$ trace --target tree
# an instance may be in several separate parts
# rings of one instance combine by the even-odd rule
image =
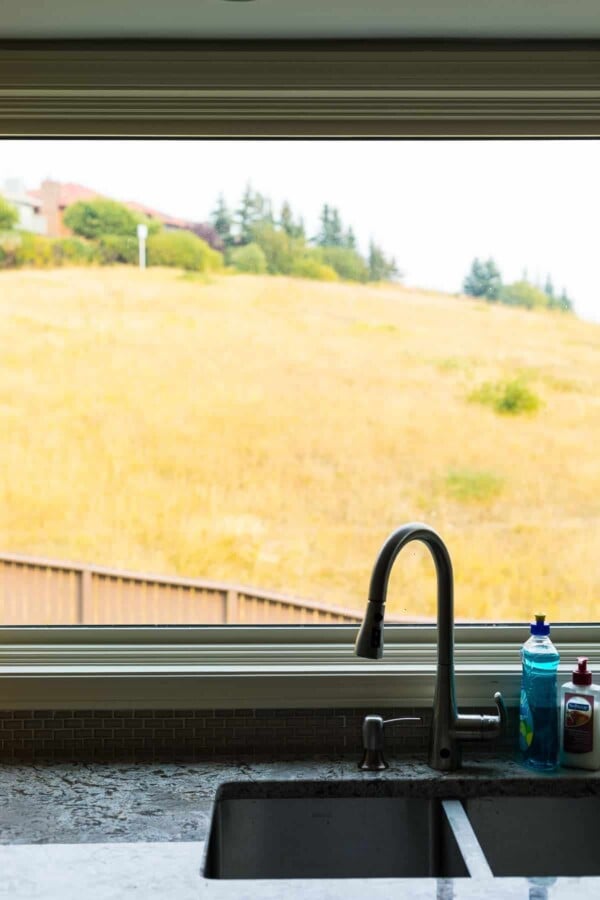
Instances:
[[[549,274],[546,277],[546,281],[543,289],[547,296],[552,300],[555,296],[553,283]]]
[[[463,285],[463,289],[466,294],[475,297],[482,297],[490,301],[497,301],[500,297],[502,286],[502,281],[500,272],[496,264],[492,258],[485,261],[475,258],[472,264],[471,269],[464,281]]]
[[[566,312],[574,312],[574,306],[573,302],[568,295],[564,287],[561,292],[560,296],[554,296],[550,299],[549,308]]]
[[[346,232],[343,241],[343,246],[349,249],[356,250],[356,240],[355,235],[353,230],[350,226]]]
[[[18,222],[19,216],[16,208],[6,200],[0,196],[0,232],[12,230]]]
[[[499,298],[501,302],[508,305],[524,307],[529,309],[540,308],[546,308],[549,304],[549,299],[546,293],[542,290],[524,279],[503,287]]]
[[[320,229],[316,239],[317,246],[324,247],[340,247],[344,246],[344,235],[340,215],[337,209],[324,203],[320,217]]]
[[[224,195],[221,192],[217,200],[217,204],[210,217],[210,223],[219,237],[222,247],[227,248],[231,247],[234,243],[234,238],[232,233],[233,223],[233,217],[225,201]],[[204,238],[204,234],[199,236]],[[215,249],[221,249],[216,246]]]
[[[291,207],[288,201],[284,201],[281,210],[279,222],[280,227],[292,238],[299,238],[304,239],[305,235],[304,224],[301,218],[296,221],[294,219]]]
[[[150,235],[160,230],[160,224],[132,211],[125,205],[109,199],[98,198],[90,201],[80,201],[69,206],[66,210],[64,216],[64,223],[77,235],[91,239],[96,239],[103,235],[109,235],[136,236],[138,224],[143,223],[148,226]]]
[[[236,270],[244,273],[261,274],[267,272],[267,262],[265,254],[262,248],[256,242],[233,248],[230,252],[229,261]]]
[[[371,241],[369,247],[368,263],[369,275],[369,281],[390,281],[394,276],[399,274],[395,260],[392,258],[387,258],[380,247]]]
[[[237,211],[237,223],[239,231],[238,243],[245,244],[254,241],[253,231],[256,226],[263,224],[274,225],[274,220],[271,201],[263,195],[253,190],[250,184],[248,184],[241,199],[240,207]]]
[[[336,247],[332,246],[319,248],[314,251],[321,263],[334,269],[341,278],[348,281],[365,282],[369,281],[369,269],[364,259],[354,250],[342,247]]]
[[[295,258],[304,247],[304,243],[292,239],[284,230],[276,228],[267,222],[255,224],[252,231],[254,242],[263,250],[269,274],[291,274]]]

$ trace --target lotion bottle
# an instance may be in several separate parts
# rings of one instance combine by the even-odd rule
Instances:
[[[563,766],[593,770],[600,770],[600,685],[592,684],[592,672],[588,668],[588,658],[580,657],[572,675],[572,680],[562,685],[561,690],[560,733],[560,761]]]

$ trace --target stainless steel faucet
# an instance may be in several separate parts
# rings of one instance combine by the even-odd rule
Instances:
[[[384,618],[388,581],[393,564],[398,554],[405,545],[416,540],[425,544],[433,555],[437,576],[437,675],[433,706],[433,718],[430,737],[429,766],[442,771],[452,771],[461,765],[461,742],[495,738],[503,732],[506,726],[506,710],[501,693],[494,694],[498,715],[466,715],[458,713],[455,698],[454,652],[453,571],[449,553],[441,537],[426,524],[410,523],[394,531],[388,538],[381,549],[372,572],[366,612],[356,640],[355,651],[358,656],[377,660],[383,656],[384,642]]]

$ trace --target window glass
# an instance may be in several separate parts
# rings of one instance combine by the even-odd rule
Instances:
[[[454,562],[458,621],[522,621],[540,610],[556,621],[596,620],[600,590],[600,323],[596,212],[600,205],[597,141],[31,141],[0,142],[0,624],[350,623],[362,616],[372,564],[387,533],[405,521],[425,520],[445,538]],[[435,614],[435,572],[426,548],[411,544],[394,565],[387,612],[398,621],[431,621]]]

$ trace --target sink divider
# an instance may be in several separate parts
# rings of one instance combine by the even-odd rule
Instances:
[[[440,801],[447,821],[456,841],[470,876],[474,878],[493,878],[494,876],[469,819],[460,800],[446,800]]]

